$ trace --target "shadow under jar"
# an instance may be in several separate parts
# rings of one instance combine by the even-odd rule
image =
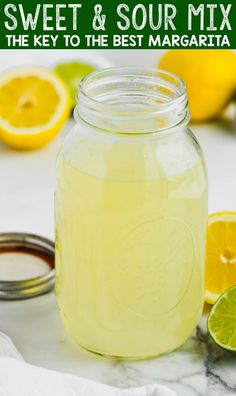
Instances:
[[[193,331],[201,314],[204,296],[204,271],[207,210],[207,181],[204,160],[198,143],[188,127],[189,115],[185,86],[179,78],[164,71],[139,68],[116,68],[90,74],[81,83],[78,96],[78,104],[75,110],[76,125],[68,135],[61,149],[57,164],[56,199],[56,292],[62,320],[68,332],[76,342],[85,348],[101,354],[127,358],[145,358],[159,355],[179,347]]]

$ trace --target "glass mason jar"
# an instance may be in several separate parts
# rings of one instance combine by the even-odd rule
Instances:
[[[179,78],[166,72],[140,68],[116,68],[90,74],[81,83],[78,96],[78,105],[75,110],[76,125],[68,135],[59,154],[57,165],[56,208],[56,291],[61,317],[68,332],[78,344],[97,353],[127,358],[142,358],[156,356],[172,350],[183,344],[195,327],[201,314],[204,294],[204,271],[207,210],[207,181],[204,160],[197,140],[187,127],[189,116],[185,85]]]

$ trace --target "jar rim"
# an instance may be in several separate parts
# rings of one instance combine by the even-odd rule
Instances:
[[[81,80],[77,96],[77,100],[79,104],[76,108],[80,117],[86,122],[90,123],[89,120],[90,116],[97,120],[102,117],[108,122],[134,122],[142,121],[167,114],[172,111],[178,114],[175,125],[189,119],[188,103],[185,83],[181,78],[167,71],[161,69],[155,68],[138,67],[114,67],[92,72]],[[144,97],[145,91],[144,86],[149,87],[151,94],[146,94],[146,102],[142,109],[138,106],[132,106],[131,111],[129,106],[123,106],[122,108],[115,103],[111,103],[104,100],[104,96],[109,92],[109,87],[106,91],[106,84],[110,87],[121,87],[121,92],[126,92],[124,88],[125,84],[129,87],[131,84],[133,90],[137,88],[136,96]],[[161,89],[162,101],[158,98],[158,93]],[[104,95],[100,93],[103,88]],[[126,88],[128,93],[130,91]]]

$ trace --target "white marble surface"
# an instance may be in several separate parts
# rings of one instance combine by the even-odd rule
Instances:
[[[236,356],[223,353],[214,346],[205,332],[204,323],[182,348],[172,354],[156,359],[140,362],[126,362],[98,357],[78,348],[69,341],[62,327],[56,307],[55,296],[51,293],[34,299],[17,302],[0,302],[0,330],[11,337],[26,361],[44,367],[75,374],[119,387],[132,387],[156,382],[166,384],[176,391],[179,396],[227,396],[236,394]],[[0,177],[1,183],[0,206],[0,231],[24,231],[37,233],[53,238],[54,232],[54,219],[53,206],[55,159],[64,134],[71,126],[67,125],[61,135],[52,143],[40,151],[24,153],[12,151],[0,143]],[[204,150],[208,168],[210,185],[209,211],[228,210],[236,210],[236,129],[225,122],[192,127]],[[52,63],[55,57],[50,51],[45,58],[45,52],[38,51],[2,52],[1,67],[17,63]],[[118,64],[138,64],[152,65],[156,64],[157,54],[151,50],[141,54],[142,51],[132,51],[132,57],[125,51],[108,51],[110,60]],[[65,55],[75,56],[68,51]],[[56,51],[57,57],[63,53]]]
[[[17,302],[0,302],[0,330],[11,336],[19,350],[28,362],[45,367],[79,375],[123,388],[158,382],[169,385],[180,396],[206,396],[231,395],[236,394],[236,357],[219,351],[211,342],[206,333],[203,326],[198,328],[197,332],[180,350],[161,358],[143,362],[125,362],[118,360],[112,360],[95,356],[73,345],[67,338],[61,325],[53,293],[33,299]],[[53,210],[54,178],[55,161],[57,152],[63,137],[63,132],[55,141],[45,148],[39,151],[24,153],[13,151],[0,144],[0,178],[2,187],[0,197],[0,231],[27,231],[41,234],[53,238],[54,220]],[[236,130],[226,124],[220,123],[197,126],[192,126],[204,150],[209,172],[210,188],[209,211],[224,210],[236,210]],[[71,126],[67,125],[64,131],[64,135]]]

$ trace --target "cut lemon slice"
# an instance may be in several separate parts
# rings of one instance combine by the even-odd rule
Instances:
[[[219,296],[232,286],[236,285],[236,213],[232,212],[223,212],[221,213],[217,213],[209,216],[208,228],[207,247],[206,270],[206,281],[205,285],[206,291],[205,300],[210,304],[215,303]]]
[[[54,72],[42,67],[18,67],[11,69],[0,75],[0,138],[7,144],[15,148],[24,149],[36,149],[48,143],[60,130],[70,113],[70,96],[67,88],[63,82]]]

